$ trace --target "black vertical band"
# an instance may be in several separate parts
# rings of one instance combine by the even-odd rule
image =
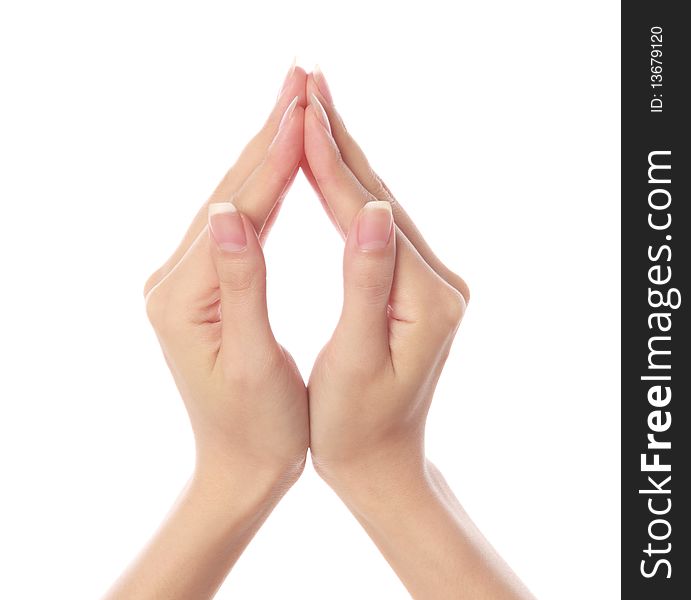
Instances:
[[[665,600],[690,597],[691,539],[689,528],[691,465],[688,460],[691,431],[689,419],[691,358],[688,313],[691,296],[689,277],[691,273],[691,229],[687,206],[691,201],[691,134],[688,116],[691,105],[689,93],[691,32],[682,12],[686,3],[669,0],[642,2],[637,0],[622,4],[622,598]]]

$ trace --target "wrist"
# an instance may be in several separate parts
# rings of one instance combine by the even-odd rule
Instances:
[[[315,469],[320,476],[338,495],[354,513],[370,514],[378,512],[381,507],[391,507],[393,501],[402,506],[415,502],[429,492],[430,484],[427,469],[427,463],[422,450],[389,447],[375,452],[357,460],[341,461],[336,462],[313,459]]]
[[[210,506],[215,507],[229,516],[240,515],[244,518],[249,518],[253,515],[270,511],[297,480],[304,469],[304,458],[289,464],[258,464],[252,465],[217,459],[211,460],[198,458],[189,485],[190,492],[201,501]]]

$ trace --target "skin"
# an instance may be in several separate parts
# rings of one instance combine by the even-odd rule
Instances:
[[[477,530],[436,468],[425,458],[424,441],[425,422],[433,394],[470,296],[466,282],[440,262],[393,195],[373,171],[361,149],[347,131],[334,106],[321,72],[308,76],[307,92],[312,101],[305,114],[305,154],[310,173],[309,179],[346,240],[344,259],[344,303],[341,317],[331,339],[319,355],[309,380],[311,453],[316,470],[353,512],[414,598],[523,599],[532,595]],[[384,248],[363,250],[356,241],[365,204],[382,199],[391,206],[395,221],[394,234]]]
[[[299,68],[291,71],[264,128],[250,142],[193,221],[180,244],[168,261],[150,277],[145,286],[147,312],[188,412],[195,437],[197,463],[190,481],[154,538],[104,598],[111,600],[211,598],[268,514],[302,472],[309,441],[307,394],[303,380],[289,354],[276,342],[269,323],[266,306],[265,268],[260,239],[264,239],[303,158],[303,133],[306,74]],[[240,212],[233,215],[220,215],[221,220],[239,219],[247,242],[243,250],[229,253],[221,249],[209,230],[208,205],[232,201]],[[281,125],[282,117],[295,98],[292,112]]]
[[[424,435],[426,417],[437,382],[469,299],[468,286],[436,257],[406,213],[370,167],[365,155],[344,127],[323,74],[292,67],[266,124],[249,144],[194,219],[178,248],[145,284],[147,312],[189,414],[196,442],[196,466],[189,482],[151,542],[105,596],[107,600],[211,598],[262,523],[303,470],[308,445],[316,470],[343,500],[380,549],[413,597],[421,599],[456,598],[526,599],[533,598],[472,523],[436,468],[425,458]],[[289,353],[275,341],[267,315],[265,267],[261,245],[300,166],[344,239],[344,302],[341,317],[332,337],[318,357],[306,387]]]

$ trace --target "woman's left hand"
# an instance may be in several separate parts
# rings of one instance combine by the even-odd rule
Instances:
[[[306,73],[293,67],[264,129],[252,140],[195,219],[178,249],[149,279],[145,287],[147,311],[188,412],[195,437],[197,454],[194,474],[170,515],[143,553],[108,593],[108,600],[162,599],[211,598],[258,528],[303,469],[309,441],[307,389],[293,359],[275,340],[267,315],[265,265],[260,241],[265,237],[303,158],[303,130]]]

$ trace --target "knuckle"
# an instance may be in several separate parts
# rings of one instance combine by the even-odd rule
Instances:
[[[169,301],[168,297],[163,288],[160,284],[150,289],[145,298],[145,307],[147,316],[152,326],[156,329],[162,329],[166,322],[169,310]]]
[[[425,327],[440,335],[445,336],[457,329],[464,315],[466,304],[464,297],[458,290],[444,281],[440,280],[437,287],[427,299],[426,304],[427,308],[424,312],[425,317],[420,320],[424,322]]]
[[[143,287],[143,295],[146,299],[150,292],[156,285],[160,280],[163,273],[163,266],[153,272],[146,280]]]
[[[351,282],[351,286],[362,296],[374,303],[379,303],[389,297],[392,283],[392,274],[383,274],[366,270],[353,275]]]
[[[242,296],[248,293],[262,283],[265,279],[265,270],[263,265],[258,265],[248,261],[242,261],[226,265],[219,274],[219,281],[222,288],[226,293]]]
[[[461,321],[465,312],[466,304],[464,296],[454,287],[447,285],[445,288],[440,305],[441,313],[444,323],[452,329],[457,328]]]
[[[468,285],[465,280],[453,271],[448,271],[446,278],[450,285],[454,288],[461,294],[466,305],[469,303],[470,297],[470,290]]]

